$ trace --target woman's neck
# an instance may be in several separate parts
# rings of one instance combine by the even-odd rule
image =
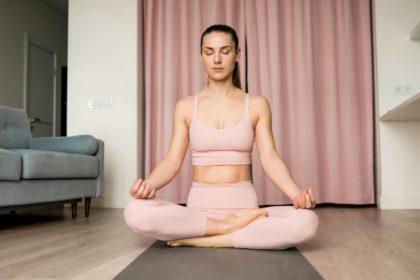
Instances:
[[[210,80],[208,86],[207,84],[206,90],[207,94],[216,97],[226,97],[235,93],[236,88],[230,80],[226,81],[214,81]]]

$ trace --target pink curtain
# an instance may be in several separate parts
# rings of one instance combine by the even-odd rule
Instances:
[[[285,0],[281,1],[271,0],[258,1],[246,0],[246,23],[248,55],[248,90],[266,96],[270,101],[273,119],[273,133],[279,153],[300,186],[313,186],[319,202],[355,204],[374,204],[373,155],[373,90],[370,13],[370,0]],[[258,154],[254,150],[253,165],[254,184],[264,188],[257,188],[262,201],[268,204],[287,203],[288,199],[278,192],[273,183],[266,177],[259,161]]]
[[[246,81],[249,93],[264,95],[269,100],[272,113],[272,129],[278,152],[289,168],[295,180],[302,187],[313,186],[319,203],[374,204],[373,159],[373,88],[370,19],[370,0],[301,0],[183,1],[145,0],[145,77],[146,121],[145,141],[146,167],[145,174],[149,174],[167,152],[172,131],[172,114],[176,101],[182,96],[194,94],[206,84],[205,74],[200,65],[198,53],[200,35],[208,25],[219,23],[231,24],[238,33],[243,54],[241,63],[242,83]],[[253,159],[253,177],[260,204],[286,204],[290,202],[264,174],[255,145]],[[175,179],[157,195],[177,203],[185,203],[191,183],[192,169],[189,151],[181,170]],[[245,57],[248,70],[245,77]]]

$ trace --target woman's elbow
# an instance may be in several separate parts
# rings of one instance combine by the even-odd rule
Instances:
[[[168,163],[166,164],[177,173],[180,169],[182,165],[183,161],[183,159],[175,157],[165,157],[165,159],[164,160]]]
[[[261,153],[260,160],[263,167],[265,169],[273,164],[276,160],[280,159],[279,155],[278,154],[274,149],[273,151],[265,152],[266,153]]]

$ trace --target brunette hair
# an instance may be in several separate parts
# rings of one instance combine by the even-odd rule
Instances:
[[[210,26],[202,33],[200,43],[200,53],[202,52],[203,40],[204,36],[213,32],[221,32],[229,34],[231,38],[235,45],[235,51],[237,52],[239,48],[237,35],[234,29],[231,27],[227,25],[219,24],[215,24],[217,25],[212,25]],[[233,72],[232,79],[234,86],[240,89],[241,89],[240,75],[239,64],[236,60],[235,62],[235,66]]]

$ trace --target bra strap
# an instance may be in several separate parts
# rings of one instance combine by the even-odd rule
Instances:
[[[249,103],[249,93],[247,93],[245,97],[245,105],[244,112],[245,112],[244,116],[246,116],[249,120],[249,106],[250,108]]]
[[[194,97],[194,101],[193,114],[193,118],[197,118],[198,102],[198,93],[196,93]]]

